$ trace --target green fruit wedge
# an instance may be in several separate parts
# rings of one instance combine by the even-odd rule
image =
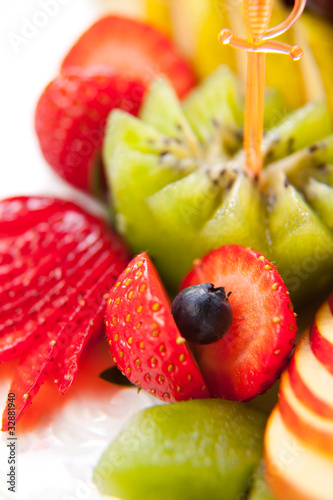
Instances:
[[[195,400],[150,408],[135,415],[103,454],[94,472],[94,481],[102,494],[112,495],[124,500],[204,500],[236,500],[248,491],[252,475],[261,461],[263,433],[267,415],[245,404],[219,400]]]
[[[303,191],[310,178],[313,178],[328,185],[333,186],[333,134],[317,142],[282,159],[271,164],[262,172],[261,177],[262,183],[266,180],[274,178],[274,175],[279,172],[284,172],[289,182],[294,185],[297,189]]]
[[[275,181],[274,190],[274,202],[270,208],[269,231],[277,267],[285,282],[287,287],[292,294],[304,298],[314,292],[329,290],[332,281],[333,271],[333,234],[327,226],[306,202],[301,194],[290,184],[286,180],[282,173]]]
[[[170,292],[174,293],[195,259],[224,244],[238,244],[249,246],[265,255],[274,262],[282,276],[295,276],[294,269],[300,266],[303,270],[297,272],[297,287],[290,285],[291,298],[297,305],[333,285],[331,266],[333,255],[330,190],[333,186],[333,142],[332,127],[327,108],[323,102],[310,103],[275,122],[277,117],[274,111],[274,95],[266,114],[266,122],[275,125],[266,132],[262,146],[265,167],[256,178],[247,171],[242,146],[242,121],[239,111],[244,100],[237,81],[228,68],[221,67],[180,103],[170,85],[164,80],[156,81],[145,99],[139,119],[120,111],[111,112],[108,123],[103,155],[107,178],[113,202],[116,225],[135,253],[148,250]],[[318,257],[324,245],[326,258]],[[311,260],[313,272],[304,271],[303,267],[311,268]]]
[[[252,478],[252,482],[251,482],[249,494],[246,498],[249,500],[274,500],[269,490],[265,477],[264,462],[262,461]]]
[[[331,230],[333,230],[333,188],[327,185],[312,178],[310,178],[307,185],[305,187],[305,193],[308,201],[315,211],[319,214],[322,219]]]
[[[238,82],[235,77],[225,66],[221,66],[218,70],[208,77],[200,86],[195,89],[185,101],[182,107],[184,113],[189,123],[202,144],[207,144],[209,140],[221,132],[222,125],[226,129],[223,133],[227,134],[229,129],[230,137],[234,136],[239,126],[242,122],[242,97]]]
[[[251,246],[265,255],[269,255],[269,243],[266,232],[266,210],[263,199],[259,191],[251,180],[244,174],[240,173],[232,184],[228,188],[224,190],[222,201],[216,210],[208,220],[202,229],[200,236],[201,245],[200,252],[200,256],[207,253],[212,249],[227,244],[237,244],[245,246]]]
[[[309,103],[286,117],[278,125],[267,132],[264,138],[262,146],[264,154],[264,160],[266,164],[270,163],[290,155],[296,151],[313,144],[321,139],[331,132],[331,120],[326,105],[322,102],[316,102],[314,103]]]

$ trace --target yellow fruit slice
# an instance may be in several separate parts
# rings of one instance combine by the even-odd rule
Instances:
[[[301,107],[306,101],[306,92],[302,75],[302,66],[298,63],[293,62],[290,58],[279,54],[268,54],[266,58],[266,86],[279,89],[287,105],[293,108]],[[247,35],[243,19],[242,2],[239,2],[231,8],[226,8],[231,29],[239,37],[246,39]],[[275,0],[270,25],[270,27],[276,26],[283,22],[288,16],[290,11],[282,4],[280,0]],[[241,79],[245,84],[246,78],[246,70],[247,60],[245,52],[236,51],[237,71]],[[296,45],[296,41],[293,29],[279,36],[279,41],[292,45]],[[276,121],[278,122],[282,115],[283,110],[276,109]],[[225,0],[220,3],[228,4],[227,0]],[[221,26],[221,28],[226,27],[230,26]]]
[[[239,37],[247,37],[242,14],[242,1],[218,0],[143,0],[148,20],[173,37],[174,41],[193,62],[199,78],[204,78],[221,64],[227,64],[245,84],[246,68],[246,55],[221,44],[216,40],[221,29],[229,28]],[[333,26],[324,19],[306,11],[291,29],[278,39],[292,45],[298,44],[303,47],[305,54],[301,61],[294,63],[288,57],[270,53],[266,59],[266,83],[268,87],[274,87],[280,90],[284,97],[287,105],[296,108],[308,101],[326,97],[332,115],[333,113],[333,66],[330,62],[333,48]],[[276,26],[288,17],[291,9],[286,7],[281,0],[275,0],[270,26]],[[277,122],[279,118],[279,110],[277,109]]]
[[[233,50],[220,44],[217,39],[220,30],[224,27],[230,27],[229,18],[229,11],[235,8],[231,6],[227,2],[212,0],[169,0],[171,21],[173,26],[173,35],[176,42],[193,61],[199,78],[203,78],[209,74],[221,64],[226,64],[237,72],[236,55]]]
[[[278,54],[268,54],[266,58],[266,85],[279,89],[288,105],[294,108],[302,106],[306,101],[304,82],[300,62],[294,62],[289,57]],[[279,0],[275,0],[270,26],[277,26],[287,18],[291,9],[286,9],[284,5]],[[292,29],[280,36],[277,40],[295,46],[296,42],[294,35],[294,30]]]
[[[302,16],[300,26],[308,42],[321,74],[323,85],[331,115],[333,114],[333,67],[332,63],[333,41],[333,27],[332,23],[327,22],[322,18],[313,14],[305,13]]]
[[[144,13],[149,22],[156,27],[166,34],[172,37],[172,29],[170,17],[169,12],[169,4],[168,0],[145,0],[144,8],[145,12]]]

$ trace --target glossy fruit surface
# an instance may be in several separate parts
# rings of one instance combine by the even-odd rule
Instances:
[[[256,181],[246,170],[241,149],[241,116],[242,96],[234,76],[225,68],[221,68],[196,89],[181,104],[166,81],[157,81],[146,97],[138,119],[119,111],[111,113],[106,137],[103,146],[103,155],[109,189],[112,191],[116,225],[136,253],[148,248],[165,284],[175,293],[182,278],[191,267],[193,260],[222,245],[231,244],[250,246],[265,255],[275,263],[291,294],[292,301],[297,307],[316,294],[323,293],[333,285],[333,233],[327,221],[332,219],[329,203],[321,196],[322,206],[318,206],[307,185],[313,179],[329,188],[333,185],[333,177],[330,166],[333,161],[332,128],[327,109],[323,103],[312,103],[285,118],[266,133],[263,143],[265,167]],[[273,116],[266,115],[267,123],[273,123]]]
[[[276,269],[264,256],[250,249],[235,245],[226,245],[211,252],[198,262],[182,282],[182,288],[206,282],[211,282],[232,292],[229,299],[233,312],[233,322],[229,331],[222,339],[211,345],[196,346],[196,355],[200,369],[213,396],[239,400],[247,400],[263,392],[270,387],[279,376],[289,358],[296,336],[296,323],[292,305],[286,288]]]
[[[59,75],[46,87],[37,104],[35,116],[35,126],[41,149],[46,160],[57,173],[69,183],[83,190],[96,194],[101,190],[101,166],[100,151],[105,131],[106,119],[110,111],[115,108],[120,108],[135,115],[140,107],[145,90],[145,86],[141,82],[129,79],[111,69],[103,68],[96,73],[90,69],[72,68],[71,72]]]
[[[20,357],[9,392],[15,393],[16,403],[16,423],[30,405],[40,386],[48,376],[53,376],[60,391],[65,392],[72,384],[76,374],[81,354],[90,338],[99,331],[103,321],[106,293],[129,260],[129,253],[121,240],[105,222],[91,215],[72,203],[51,198],[33,197],[19,197],[0,201],[0,241],[1,251],[0,266],[1,270],[0,287],[0,358],[1,362]],[[7,409],[4,410],[2,428],[7,429]]]
[[[202,376],[186,344],[185,340],[180,334],[171,313],[171,305],[158,275],[151,261],[146,253],[142,253],[134,258],[120,276],[110,292],[106,312],[106,329],[110,351],[114,361],[122,372],[135,384],[165,402],[185,400],[191,398],[206,398],[210,395]]]
[[[223,287],[215,288],[212,283],[203,283],[205,284],[196,285],[183,289],[176,297],[173,302],[171,311],[173,316],[182,336],[189,341],[200,345],[213,343],[221,339],[229,330],[233,319],[232,310],[227,296]]]
[[[110,445],[101,458],[94,472],[94,480],[101,493],[118,497],[127,500],[157,500],[201,500],[206,497],[215,500],[233,500],[242,496],[248,490],[251,476],[260,462],[262,451],[262,434],[266,419],[266,415],[243,404],[219,400],[190,401],[150,408],[135,415],[122,432]]]
[[[108,16],[99,20],[84,33],[69,51],[62,64],[63,71],[76,66],[102,68],[110,68],[125,77],[141,81],[146,87],[159,75],[163,75],[168,78],[173,85],[177,93],[181,97],[185,96],[191,88],[195,85],[196,79],[190,65],[166,35],[147,24],[130,18],[114,16]]]

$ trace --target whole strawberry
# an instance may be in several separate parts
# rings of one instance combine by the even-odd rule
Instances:
[[[42,94],[36,107],[35,126],[41,149],[46,160],[57,173],[68,182],[81,189],[92,193],[99,194],[102,188],[102,176],[100,152],[105,130],[107,116],[112,109],[119,108],[135,115],[138,111],[145,91],[143,84],[115,72],[111,69],[99,69],[98,73],[90,69],[72,68],[70,72],[61,74],[51,81]]]
[[[61,71],[68,71],[74,67],[93,68],[97,71],[101,68],[111,68],[119,74],[126,76],[132,80],[138,80],[148,87],[157,76],[168,78],[179,97],[183,98],[195,85],[197,81],[194,71],[190,64],[170,39],[156,28],[142,21],[126,17],[111,15],[100,19],[89,28],[78,40],[69,51],[62,63]]]
[[[30,405],[41,385],[48,376],[53,376],[60,392],[64,392],[73,384],[82,351],[93,334],[99,331],[104,317],[105,295],[129,260],[129,255],[121,240],[105,222],[91,215],[72,203],[51,198],[21,197],[0,201],[0,362],[20,357],[9,392],[14,393],[16,401],[16,423]],[[8,409],[3,412],[2,430],[7,430]]]

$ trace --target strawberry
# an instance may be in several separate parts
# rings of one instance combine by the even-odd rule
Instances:
[[[195,84],[196,80],[192,68],[168,38],[156,29],[140,21],[123,17],[111,16],[101,19],[89,28],[79,39],[66,56],[62,64],[62,70],[77,66],[88,67],[110,67],[132,79],[139,79],[147,86],[156,75],[164,75],[170,80],[179,96],[184,97]]]
[[[100,189],[101,178],[100,161],[100,151],[104,135],[106,119],[110,111],[115,108],[120,108],[133,114],[137,114],[145,91],[143,84],[120,75],[109,69],[100,70],[97,74],[90,69],[75,68],[75,71],[57,76],[45,89],[38,102],[35,115],[35,127],[42,152],[46,160],[60,176],[73,185],[83,190],[97,194]]]
[[[180,334],[171,314],[171,305],[157,273],[151,261],[146,253],[142,253],[133,259],[120,276],[110,292],[106,310],[106,329],[109,346],[114,361],[123,374],[127,376],[134,384],[144,389],[163,401],[178,401],[193,398],[202,398],[210,396],[198,368],[186,344],[185,340]]]
[[[51,198],[33,197],[21,197],[0,201],[0,363],[20,356],[21,358],[9,391],[16,394],[16,422],[28,407],[44,381],[51,374],[56,377],[56,382],[60,391],[65,392],[72,384],[78,368],[78,364],[82,351],[93,334],[99,331],[103,320],[105,305],[105,294],[129,260],[129,254],[120,239],[105,222],[87,213],[73,203]],[[6,430],[8,425],[6,408],[3,415],[2,429]]]
[[[287,362],[294,344],[297,330],[295,317],[286,287],[276,268],[262,255],[254,250],[237,245],[227,245],[214,250],[198,261],[182,282],[181,289],[209,281],[216,287],[224,287],[227,292],[232,292],[229,298],[233,313],[233,321],[230,329],[222,339],[213,344],[196,346],[196,354],[199,367],[213,396],[241,401],[248,400],[268,389],[279,376]]]

